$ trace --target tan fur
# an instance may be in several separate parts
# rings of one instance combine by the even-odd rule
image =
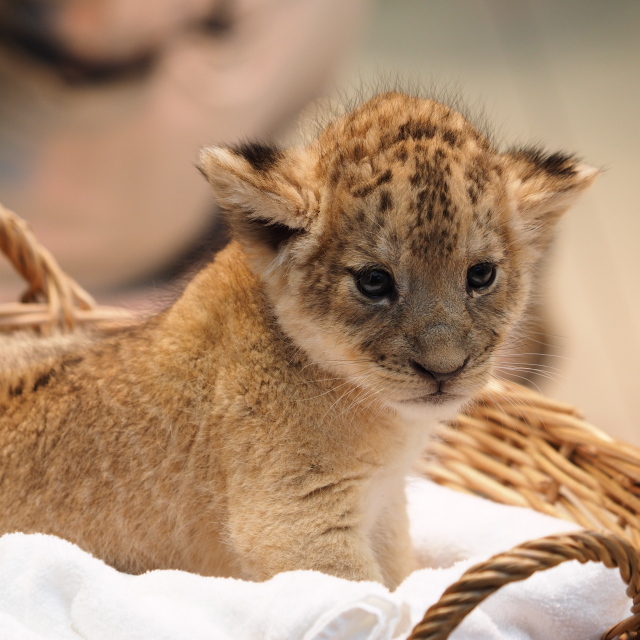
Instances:
[[[538,261],[550,239],[555,220],[598,173],[569,157],[522,150],[500,153],[459,114],[438,103],[397,94],[383,94],[333,122],[309,145],[282,150],[262,145],[204,149],[200,166],[227,212],[235,240],[189,284],[178,302],[157,317],[108,337],[57,338],[38,344],[24,337],[0,340],[0,531],[46,532],[65,537],[120,569],[135,572],[162,567],[261,580],[285,570],[314,569],[355,580],[378,580],[394,588],[412,568],[404,503],[403,476],[421,450],[434,420],[451,417],[488,380],[494,356],[524,311]],[[394,294],[372,299],[357,288],[364,269],[384,269],[394,277]],[[497,265],[496,281],[481,292],[467,287],[467,269],[480,262]],[[440,384],[429,371],[452,375]]]

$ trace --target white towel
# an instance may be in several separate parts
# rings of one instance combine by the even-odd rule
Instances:
[[[51,536],[12,534],[0,537],[0,640],[254,640],[399,640],[406,637],[431,603],[471,565],[526,540],[573,529],[575,525],[519,508],[507,507],[445,489],[418,478],[407,483],[412,536],[417,555],[429,567],[414,572],[393,594],[377,583],[355,583],[310,571],[283,573],[262,584],[230,579],[208,578],[177,571],[154,571],[137,577],[120,573],[69,543]],[[571,562],[500,590],[471,614],[451,636],[453,640],[594,640],[609,627],[628,615],[630,603],[618,572],[597,564],[581,565]]]

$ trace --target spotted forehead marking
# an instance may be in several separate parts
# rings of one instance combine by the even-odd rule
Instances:
[[[392,170],[389,167],[367,183],[357,188],[352,192],[355,197],[359,198],[363,198],[369,195],[376,188],[390,181],[393,176]]]
[[[369,220],[390,233],[401,236],[411,252],[450,255],[455,251],[461,239],[461,226],[477,214],[475,210],[499,165],[497,153],[483,136],[458,113],[442,104],[387,93],[378,97],[330,125],[317,140],[321,150],[320,172],[336,191],[344,190],[352,197],[364,203],[355,207],[359,224]],[[399,216],[403,217],[396,226],[393,220]]]

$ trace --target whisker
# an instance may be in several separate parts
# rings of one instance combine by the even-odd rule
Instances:
[[[515,377],[521,379],[535,387],[536,390],[542,395],[544,395],[542,391],[538,385],[534,382],[522,376],[519,376],[515,374],[511,374]],[[500,377],[496,375],[496,379],[506,382],[506,379]]]
[[[516,376],[514,372],[519,372],[525,374],[529,373],[533,376],[537,376],[554,382],[558,381],[559,377],[547,372],[543,372],[534,370],[530,370],[521,368],[496,367],[496,369],[506,374],[521,378],[526,380],[530,384],[534,384],[530,377],[524,376]]]
[[[544,358],[557,358],[565,360],[571,360],[571,358],[565,355],[561,354],[544,353],[532,352],[520,352],[512,354],[513,357],[520,356],[538,356]],[[502,358],[504,356],[509,357],[509,354],[500,354]]]
[[[502,393],[501,396],[503,403],[507,404],[515,408],[517,405],[515,401],[511,398],[510,394],[506,393]],[[534,403],[529,399],[523,396],[519,396],[518,401],[526,404],[533,409],[535,408]],[[508,382],[504,378],[494,373],[490,373],[491,377],[501,383],[504,382]],[[508,415],[503,405],[501,404],[494,405],[507,416]]]
[[[299,371],[304,371],[307,367],[314,366],[321,366],[325,364],[357,364],[363,362],[371,362],[371,358],[361,358],[359,359],[344,359],[326,360],[310,362],[303,366]]]
[[[546,365],[540,365],[532,364],[524,362],[506,362],[502,361],[502,362],[496,364],[496,366],[503,367],[511,367],[524,370],[542,372],[553,374],[563,374],[565,373],[563,369]]]

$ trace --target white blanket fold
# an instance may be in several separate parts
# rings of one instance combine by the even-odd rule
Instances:
[[[311,571],[283,573],[262,584],[230,579],[208,578],[177,571],[156,571],[138,576],[123,575],[69,543],[51,536],[12,534],[0,537],[0,640],[316,640],[399,640],[406,637],[428,608],[470,566],[529,539],[576,529],[575,525],[520,508],[508,507],[451,491],[418,478],[407,483],[412,537],[417,557],[424,568],[413,573],[393,594],[377,583],[355,583]],[[602,632],[628,615],[631,603],[618,572],[597,564],[580,565],[572,561],[500,590],[467,617],[450,638],[454,640],[596,640]]]

